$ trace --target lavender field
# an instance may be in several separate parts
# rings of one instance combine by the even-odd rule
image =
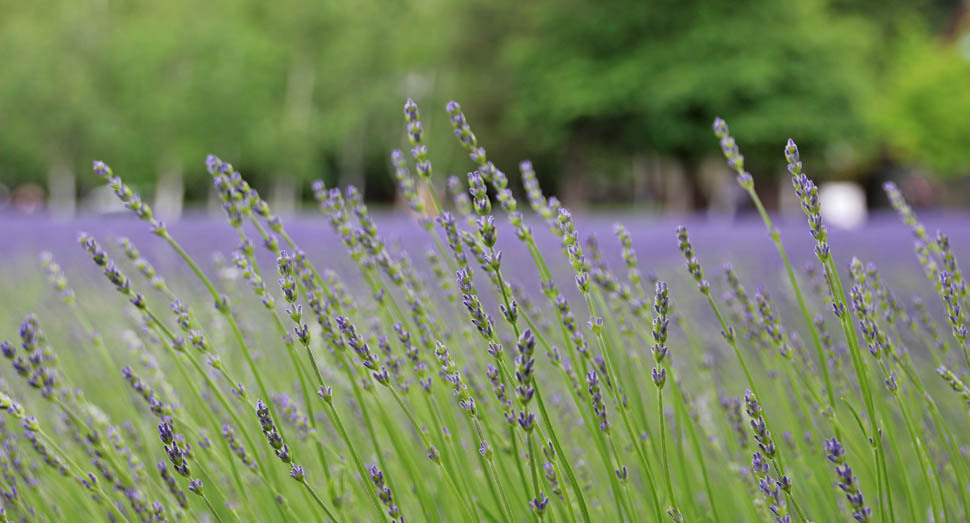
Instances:
[[[443,182],[433,175],[417,108],[410,100],[404,109],[412,150],[391,155],[396,177],[410,212],[369,212],[356,188],[314,186],[321,212],[281,220],[233,166],[212,155],[205,161],[226,213],[220,218],[198,215],[165,225],[109,165],[95,161],[92,176],[109,185],[130,213],[58,221],[0,215],[0,338],[7,365],[1,374],[0,491],[7,520],[216,521],[965,521],[970,518],[968,294],[957,259],[970,259],[970,215],[914,214],[891,183],[885,188],[898,213],[876,215],[860,230],[827,229],[820,214],[817,192],[792,141],[783,149],[802,216],[677,217],[637,214],[574,214],[540,188],[529,163],[518,166],[519,188],[487,158],[456,103],[447,107],[455,134],[470,158],[468,176]],[[756,188],[725,122],[718,120],[713,128],[739,183],[760,209]]]

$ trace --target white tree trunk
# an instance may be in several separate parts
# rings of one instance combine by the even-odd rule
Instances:
[[[296,213],[298,198],[298,186],[291,175],[283,173],[279,173],[274,176],[274,180],[271,189],[269,203],[273,213],[280,216],[290,216]]]
[[[363,194],[365,190],[364,165],[364,144],[365,140],[363,128],[353,133],[345,140],[341,150],[341,154],[339,163],[340,167],[339,174],[340,178],[336,184],[342,188],[348,185],[353,185]]]
[[[222,205],[223,205],[218,192],[212,184],[209,184],[206,207],[207,212],[210,218],[224,218],[225,216]]]
[[[57,159],[50,167],[48,171],[48,185],[50,193],[49,206],[50,215],[56,220],[69,220],[74,216],[76,207],[75,188],[75,175],[70,165],[62,159]]]
[[[184,188],[182,168],[178,165],[172,165],[158,169],[159,173],[155,191],[154,210],[159,217],[165,220],[176,220],[180,218],[183,210]]]
[[[632,196],[631,200],[634,205],[638,207],[642,204],[649,204],[650,194],[648,176],[649,178],[648,153],[640,152],[631,155],[631,177],[632,181],[631,188]]]
[[[722,158],[712,157],[702,162],[699,167],[698,174],[701,184],[706,190],[709,197],[708,213],[734,215],[737,210],[737,183],[734,175],[726,166]]]
[[[686,178],[683,165],[676,160],[660,158],[656,165],[662,186],[662,192],[666,211],[672,211],[681,213],[690,212],[692,209],[689,182]]]

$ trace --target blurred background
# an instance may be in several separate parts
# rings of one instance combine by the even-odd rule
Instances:
[[[90,169],[91,160],[103,159],[170,219],[212,201],[203,158],[210,151],[234,163],[282,214],[309,204],[311,180],[357,185],[373,205],[398,205],[387,153],[407,145],[401,105],[409,95],[419,102],[439,188],[449,173],[463,175],[473,166],[455,140],[443,106],[458,99],[481,144],[519,192],[517,162],[532,159],[545,190],[575,207],[718,213],[744,211],[709,125],[717,114],[727,119],[767,204],[776,210],[797,209],[784,170],[783,146],[789,136],[798,141],[808,173],[826,186],[824,192],[848,208],[847,220],[886,204],[879,185],[892,178],[915,206],[970,207],[970,15],[966,2],[951,0],[737,0],[732,2],[635,0],[307,1],[0,0],[0,213],[69,216],[108,208]]]

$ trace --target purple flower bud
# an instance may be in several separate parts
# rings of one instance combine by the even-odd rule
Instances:
[[[107,179],[112,176],[112,170],[108,165],[101,161],[95,160],[92,165],[93,172],[98,176],[102,178]]]
[[[198,479],[190,480],[189,486],[189,490],[194,493],[198,495],[203,495],[203,485],[202,481]]]
[[[408,122],[414,122],[418,120],[419,116],[419,112],[418,107],[412,98],[408,98],[405,103],[404,108],[404,113],[406,118]]]

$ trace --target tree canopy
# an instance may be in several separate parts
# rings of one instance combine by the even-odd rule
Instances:
[[[715,114],[726,118],[755,166],[771,173],[782,164],[781,147],[791,135],[814,160],[819,176],[857,176],[877,154],[948,178],[970,172],[967,75],[970,71],[970,38],[950,2],[871,2],[870,10],[852,2],[814,0],[792,3],[751,0],[731,2],[633,0],[423,1],[404,3],[370,0],[351,3],[282,0],[278,2],[97,0],[20,2],[0,1],[0,116],[0,183],[42,182],[51,165],[62,164],[83,173],[93,158],[105,159],[134,183],[148,186],[166,167],[184,170],[190,195],[202,197],[207,179],[201,162],[207,152],[220,154],[247,171],[257,187],[277,177],[291,177],[304,186],[310,178],[356,176],[368,182],[369,196],[392,194],[387,152],[406,143],[400,105],[411,95],[420,103],[438,175],[464,172],[472,166],[454,142],[443,107],[450,98],[462,101],[470,122],[494,159],[511,173],[518,160],[533,156],[543,175],[557,184],[577,148],[598,159],[597,177],[621,177],[630,155],[648,151],[690,165],[718,152],[709,128]],[[81,191],[94,181],[82,175]]]

